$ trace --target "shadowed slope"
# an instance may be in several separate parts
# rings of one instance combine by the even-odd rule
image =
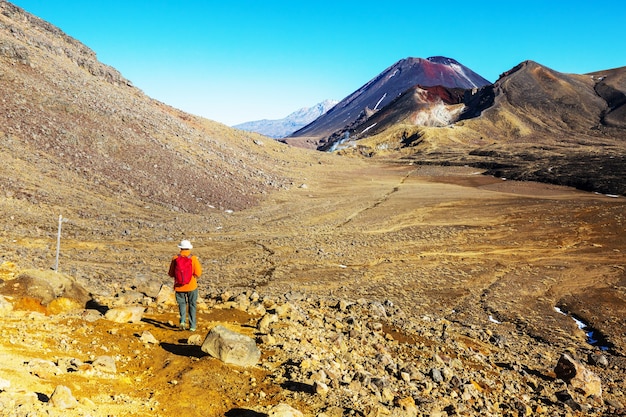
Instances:
[[[608,108],[602,119],[602,123],[608,126],[626,128],[626,66],[619,68],[595,72],[590,74],[594,79],[599,80],[596,85],[595,89],[598,95],[602,97],[607,102]]]

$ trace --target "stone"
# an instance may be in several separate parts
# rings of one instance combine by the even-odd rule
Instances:
[[[151,344],[159,344],[159,342],[150,332],[146,330],[147,331],[143,331],[141,335],[140,340],[142,343]]]
[[[118,323],[139,323],[142,319],[145,308],[140,306],[133,306],[131,307],[121,307],[115,308],[108,310],[105,314],[105,319]]]
[[[97,310],[93,309],[84,309],[80,314],[81,319],[88,322],[94,322],[104,317],[102,313]]]
[[[33,359],[28,362],[28,366],[30,373],[39,377],[43,379],[48,379],[55,375],[59,375],[61,372],[57,365],[53,362],[48,360],[40,359]]]
[[[256,302],[250,305],[246,310],[249,314],[259,316],[263,316],[266,314],[266,310],[264,306],[260,303]]]
[[[50,398],[50,404],[56,408],[65,409],[72,409],[78,406],[78,402],[72,394],[71,390],[67,387],[62,385],[58,385],[55,389]]]
[[[440,370],[436,368],[432,368],[430,372],[430,375],[434,382],[438,383],[442,383],[443,381],[444,380]]]
[[[269,410],[268,417],[304,417],[303,413],[299,411],[287,404],[282,403],[274,407]]]
[[[257,329],[262,333],[269,333],[269,326],[273,323],[278,322],[278,315],[274,314],[265,314],[259,321],[257,325]]]
[[[141,304],[144,298],[144,294],[138,291],[134,290],[126,290],[117,294],[114,303],[119,306],[132,305]]]
[[[106,355],[97,357],[92,364],[95,369],[101,371],[109,373],[115,373],[117,372],[115,359],[113,357]]]
[[[74,358],[60,358],[57,362],[57,366],[64,372],[75,372],[81,369],[85,364],[78,359]]]
[[[323,382],[319,381],[315,381],[313,384],[315,392],[319,395],[323,396],[327,395],[330,389],[329,389],[328,385]]]
[[[84,304],[82,304],[78,301],[70,298],[64,297],[58,297],[53,300],[48,304],[47,309],[47,313],[54,315],[65,313],[72,311],[77,310],[84,308]]]
[[[138,273],[132,281],[135,288],[140,292],[151,298],[157,298],[161,286],[158,281],[153,279],[150,274],[146,274]]]
[[[175,296],[175,292],[172,286],[168,285],[162,285],[156,297],[156,302],[157,306],[177,306],[177,304]]]
[[[8,380],[0,378],[0,391],[6,391],[11,386],[11,382]]]
[[[193,334],[188,338],[187,343],[188,345],[197,346],[201,346],[203,342],[202,337],[200,334]]]
[[[608,367],[609,363],[607,357],[603,354],[600,352],[593,352],[588,354],[588,363],[595,366],[604,367]]]
[[[407,415],[414,416],[418,415],[418,409],[413,398],[409,396],[409,397],[398,398],[394,400],[395,405],[401,409],[403,413],[403,415]]]
[[[237,366],[248,367],[256,365],[260,359],[261,353],[253,339],[249,337],[235,332],[220,325],[213,328],[208,334],[201,347],[202,351],[228,364],[232,364]]]
[[[275,310],[276,314],[280,317],[285,317],[293,310],[293,306],[289,303],[287,303],[280,305],[276,306]]]
[[[600,399],[602,394],[601,381],[599,377],[567,354],[562,354],[554,370],[556,376],[570,385],[575,389],[582,392],[587,396],[594,396]]]
[[[41,301],[42,305],[47,305],[54,299],[58,297],[65,297],[77,300],[80,304],[85,305],[91,298],[88,291],[82,285],[78,284],[74,278],[68,275],[50,270],[40,270],[32,269],[23,271],[15,280],[14,285],[20,286],[25,289],[27,295]]]
[[[4,296],[0,295],[0,315],[5,315],[9,313],[13,310],[13,306]]]

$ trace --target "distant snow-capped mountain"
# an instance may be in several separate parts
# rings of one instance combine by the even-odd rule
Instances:
[[[290,114],[286,117],[282,119],[272,120],[265,119],[256,121],[245,122],[231,127],[243,130],[262,134],[275,139],[283,138],[289,135],[312,122],[325,113],[338,103],[338,101],[329,99],[310,107],[302,108]]]

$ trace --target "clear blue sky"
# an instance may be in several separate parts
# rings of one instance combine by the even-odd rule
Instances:
[[[230,125],[258,119],[279,119],[300,108],[311,106],[325,99],[341,100],[400,59],[441,55],[453,58],[494,83],[503,72],[526,60],[533,60],[560,72],[581,73],[626,66],[626,4],[623,0],[587,1],[425,1],[259,0],[106,0],[12,0],[14,4],[51,23],[95,51],[100,61],[114,67],[148,95],[182,110]]]

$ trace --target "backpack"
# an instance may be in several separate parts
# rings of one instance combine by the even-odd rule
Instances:
[[[189,257],[178,255],[175,261],[175,271],[174,269],[175,287],[182,286],[188,284],[191,280],[193,273],[192,263],[192,259],[191,254]]]

